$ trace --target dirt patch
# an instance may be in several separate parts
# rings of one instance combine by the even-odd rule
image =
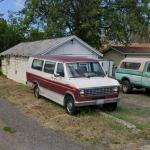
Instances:
[[[127,107],[132,108],[142,109],[145,108],[150,108],[150,93],[147,93],[144,89],[138,90],[139,89],[134,89],[130,94],[126,94],[120,93],[121,99],[121,104]]]
[[[144,140],[148,141],[150,133],[147,126],[147,120],[144,128],[143,124],[138,124],[139,128],[143,128],[141,133],[134,133],[130,130],[124,127],[117,124],[111,120],[104,117],[99,113],[101,110],[89,107],[81,109],[81,112],[75,117],[69,116],[65,113],[64,108],[44,98],[36,99],[33,95],[33,90],[30,88],[12,81],[6,78],[0,77],[0,97],[8,100],[15,105],[26,114],[34,118],[40,122],[45,126],[53,129],[64,135],[68,136],[82,143],[91,144],[104,147],[108,149],[116,150],[127,149],[137,150],[142,145]],[[134,112],[136,109],[131,112],[123,109],[125,108],[121,106],[118,111],[111,114],[119,118],[126,119],[135,124],[140,117],[141,120],[144,115],[147,115],[147,111],[140,112],[141,116],[137,113]],[[123,95],[120,96],[124,99]],[[126,100],[126,95],[125,98]]]

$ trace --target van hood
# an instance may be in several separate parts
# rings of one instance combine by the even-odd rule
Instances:
[[[82,88],[88,88],[99,87],[103,86],[101,87],[108,86],[119,86],[119,82],[116,80],[111,78],[105,77],[92,77],[90,78],[70,78],[70,84],[76,87],[77,88],[81,89]]]

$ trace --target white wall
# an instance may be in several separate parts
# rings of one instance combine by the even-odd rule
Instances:
[[[52,51],[47,54],[57,55],[61,55],[74,56],[85,57],[89,58],[98,59],[98,55],[97,54],[93,52],[89,49],[76,40],[74,38],[73,42],[71,41],[66,42],[66,43]]]
[[[27,64],[28,58],[22,57],[7,57],[7,58],[5,57],[2,61],[2,70],[3,74],[7,76],[8,78],[13,80],[17,82],[25,84],[26,82],[26,74]]]
[[[113,76],[113,67],[114,63],[112,61],[100,60],[100,63],[104,70],[107,74],[109,76]]]

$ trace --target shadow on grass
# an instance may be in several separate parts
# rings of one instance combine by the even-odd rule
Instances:
[[[140,89],[133,88],[131,92],[128,94],[124,94],[126,95],[130,95],[134,94],[139,95],[143,95],[150,96],[150,92],[149,94],[144,88]]]

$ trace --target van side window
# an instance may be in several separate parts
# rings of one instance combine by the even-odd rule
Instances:
[[[45,61],[44,70],[44,72],[52,74],[54,74],[55,64],[55,63],[49,61]]]
[[[45,61],[42,60],[34,59],[32,64],[32,68],[37,70],[42,71],[43,63]]]
[[[150,62],[147,69],[147,72],[150,72]]]
[[[141,64],[140,63],[126,62],[122,62],[121,66],[119,67],[125,69],[129,69],[138,70],[140,68]]]
[[[64,67],[62,63],[58,63],[57,65],[57,69],[56,74],[57,72],[60,76],[64,77]]]

